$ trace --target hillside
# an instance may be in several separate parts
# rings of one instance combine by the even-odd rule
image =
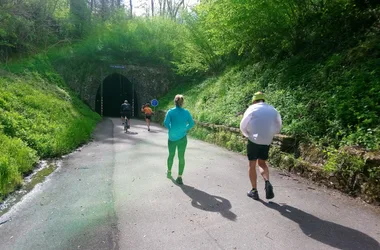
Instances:
[[[164,111],[173,106],[173,97],[177,94],[184,94],[186,106],[199,122],[238,128],[242,113],[250,103],[253,93],[263,91],[267,97],[267,101],[279,110],[283,119],[283,127],[281,133],[295,139],[297,143],[292,152],[279,152],[275,149],[272,150],[272,164],[324,183],[354,195],[363,195],[367,201],[380,201],[378,194],[380,190],[379,152],[380,146],[380,70],[380,28],[379,9],[370,4],[360,6],[353,1],[341,1],[348,4],[342,7],[341,3],[318,1],[302,4],[287,0],[280,6],[274,5],[274,1],[253,4],[248,1],[237,3],[226,1],[203,3],[197,9],[198,17],[197,24],[192,23],[191,29],[193,33],[198,35],[195,40],[199,46],[199,37],[206,37],[208,46],[203,46],[212,56],[208,65],[213,73],[207,75],[201,80],[180,82],[165,96],[160,99],[160,110]],[[244,153],[246,144],[240,135],[222,128],[198,126],[190,133],[195,137]]]
[[[24,60],[14,64],[1,67],[0,72],[0,187],[0,200],[21,184],[24,175],[30,173],[39,159],[56,157],[68,153],[89,139],[92,131],[100,117],[81,102],[76,95],[66,87],[64,82],[49,64],[46,58],[41,57],[36,59]]]

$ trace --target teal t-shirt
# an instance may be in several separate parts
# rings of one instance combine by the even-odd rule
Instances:
[[[169,140],[172,141],[176,141],[181,139],[185,136],[186,136],[188,131],[194,126],[194,122],[192,117],[189,111],[185,109],[178,106],[177,107],[170,109],[166,114],[164,122],[165,127],[167,127],[169,131],[168,136],[169,134]]]

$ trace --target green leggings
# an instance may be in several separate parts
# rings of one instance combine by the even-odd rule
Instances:
[[[176,141],[172,141],[168,140],[168,144],[169,154],[167,161],[168,172],[169,171],[171,171],[173,164],[176,148],[178,147],[179,170],[178,174],[181,175],[182,175],[184,170],[185,164],[185,159],[184,157],[187,145],[187,138],[186,136],[181,139]]]

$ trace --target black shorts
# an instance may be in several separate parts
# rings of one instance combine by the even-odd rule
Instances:
[[[121,116],[124,117],[128,118],[126,119],[131,119],[132,115],[132,113],[130,112],[121,112]]]
[[[253,161],[258,159],[263,160],[267,160],[269,156],[269,150],[270,146],[268,145],[262,145],[256,144],[248,140],[247,149],[247,154],[249,161]]]
[[[145,118],[151,120],[152,115],[146,115]]]

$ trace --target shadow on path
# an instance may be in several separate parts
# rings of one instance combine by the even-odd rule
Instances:
[[[232,208],[230,201],[222,197],[218,196],[211,195],[203,191],[197,189],[193,187],[185,185],[178,185],[173,178],[171,178],[172,182],[179,187],[180,187],[183,192],[192,199],[191,203],[193,207],[206,211],[215,212],[219,212],[223,217],[228,219],[235,222],[238,216],[229,210]]]
[[[297,223],[305,235],[315,240],[335,248],[345,250],[355,250],[359,249],[374,250],[380,250],[380,243],[366,234],[356,230],[331,222],[319,218],[294,207],[284,204],[283,206],[273,202],[267,203],[261,200],[262,204],[271,209],[277,210],[281,215]]]
[[[128,131],[126,132],[125,133],[125,134],[136,135],[138,134],[138,132]]]
[[[152,130],[148,131],[148,133],[154,133],[152,134],[159,133],[164,133],[161,131],[154,130],[150,129]]]

